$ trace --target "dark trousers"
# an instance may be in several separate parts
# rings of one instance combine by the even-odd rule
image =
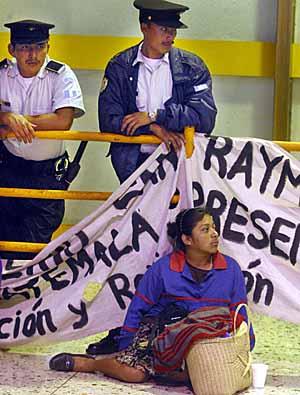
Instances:
[[[65,209],[64,200],[37,199],[0,197],[0,240],[5,241],[17,241],[47,243],[51,240],[52,233],[58,228],[62,221]],[[57,179],[62,171],[57,165],[59,158],[42,161],[28,161],[10,154],[2,143],[0,146],[0,187],[15,188],[50,189],[58,189],[62,190],[66,189],[65,183]],[[0,251],[0,257],[10,259],[32,259],[36,253],[17,252]],[[66,153],[62,158],[67,159]]]

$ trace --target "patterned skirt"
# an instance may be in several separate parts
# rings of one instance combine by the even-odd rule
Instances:
[[[128,347],[116,355],[116,358],[118,362],[125,364],[129,366],[143,371],[151,375],[155,374],[153,367],[153,362],[152,347],[148,345],[150,336],[152,331],[155,324],[152,320],[148,322],[143,322],[134,337],[132,344]]]

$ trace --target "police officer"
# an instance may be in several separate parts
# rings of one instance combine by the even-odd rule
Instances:
[[[143,39],[141,43],[118,54],[112,58],[106,69],[99,97],[99,112],[100,130],[107,132],[118,133],[129,135],[152,134],[157,136],[176,150],[180,148],[184,139],[182,133],[185,126],[195,126],[197,132],[208,134],[213,130],[217,112],[212,93],[211,76],[204,62],[195,54],[173,47],[177,29],[186,28],[180,19],[181,14],[186,11],[188,7],[162,0],[135,0],[134,5],[139,11],[139,18]],[[128,144],[113,143],[110,149],[112,164],[121,183],[154,151],[153,147]]]
[[[118,133],[129,135],[152,134],[157,136],[169,146],[178,151],[184,141],[182,132],[186,126],[195,126],[197,132],[207,134],[211,133],[214,127],[217,111],[212,93],[212,83],[210,73],[203,61],[196,55],[173,46],[177,30],[187,27],[180,19],[182,13],[188,10],[186,6],[162,0],[135,0],[134,5],[139,11],[139,18],[143,39],[141,43],[118,54],[112,58],[106,69],[99,97],[99,116],[100,130],[107,132]],[[154,151],[155,147],[147,145],[112,143],[110,149],[112,163],[120,182],[125,181],[148,157]],[[108,336],[99,342],[90,344],[86,352],[93,355],[115,352],[118,348],[117,340],[120,327],[110,331]]]
[[[39,189],[66,189],[62,179],[68,165],[68,157],[63,140],[39,140],[35,134],[36,130],[69,130],[74,118],[81,117],[85,111],[80,87],[76,77],[72,70],[65,64],[52,60],[48,57],[49,43],[49,31],[54,25],[34,20],[23,20],[3,25],[10,29],[10,42],[7,49],[13,60],[4,59],[0,64],[0,133],[3,140],[0,144],[0,187],[34,188]],[[64,201],[58,200],[11,198],[1,197],[0,202],[0,240],[36,242],[48,243],[53,233],[61,223],[64,215]],[[34,254],[16,253],[11,254],[2,252],[1,257],[12,257],[22,259],[30,259]],[[12,133],[15,137],[5,138],[8,133]]]

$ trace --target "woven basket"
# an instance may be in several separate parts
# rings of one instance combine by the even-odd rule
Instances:
[[[251,363],[250,344],[249,339],[250,319],[248,313],[248,325],[244,321],[236,331],[236,317],[241,307],[249,308],[246,304],[239,305],[234,318],[234,329],[232,337],[208,339],[199,341],[193,345],[186,358],[189,374],[195,395],[232,395],[249,387],[252,380],[250,367]]]

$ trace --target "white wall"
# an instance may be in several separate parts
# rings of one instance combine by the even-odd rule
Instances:
[[[66,34],[132,36],[139,36],[138,13],[130,0],[64,0],[25,0],[0,0],[0,30],[5,31],[4,23],[22,19],[37,19],[56,24],[53,33]],[[184,22],[189,25],[189,29],[181,30],[178,36],[184,38],[227,40],[264,41],[275,41],[277,0],[177,0],[191,8],[183,17]],[[273,81],[269,79],[222,77],[213,77],[214,93],[219,112],[214,134],[221,135],[251,137],[272,138],[273,100]],[[107,144],[90,142],[82,163],[82,169],[78,178],[72,185],[72,189],[107,191],[116,189],[118,184],[109,159],[104,157],[107,150]],[[83,90],[87,112],[84,118],[74,122],[73,130],[97,130],[97,99],[102,73],[93,71],[82,71],[75,70]],[[93,209],[98,203],[68,201],[64,223],[75,223]],[[68,143],[69,149],[72,154],[79,143]],[[300,98],[296,97],[298,104]]]
[[[133,0],[50,0],[0,0],[1,11],[0,16],[0,30],[6,28],[2,28],[3,23],[20,19],[40,19],[56,24],[54,33],[67,34],[94,35],[136,36],[139,31],[137,22],[138,12],[132,5]],[[181,32],[180,36],[188,38],[203,39],[213,39],[259,41],[275,41],[275,32],[276,0],[178,0],[177,2],[189,6],[190,10],[184,14],[183,19],[190,29]]]

